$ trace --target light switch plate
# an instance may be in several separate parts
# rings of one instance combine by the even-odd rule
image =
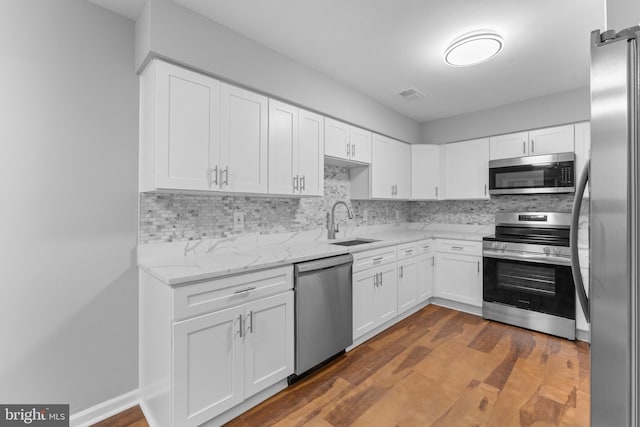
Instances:
[[[234,211],[233,216],[233,228],[236,229],[244,229],[244,225],[245,213],[240,211]]]

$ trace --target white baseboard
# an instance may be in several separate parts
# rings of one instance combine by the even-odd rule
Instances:
[[[82,427],[89,426],[132,407],[140,403],[140,390],[137,389],[98,404],[85,410],[75,413],[70,416],[70,425],[74,427]]]

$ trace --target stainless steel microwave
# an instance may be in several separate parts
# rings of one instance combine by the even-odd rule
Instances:
[[[549,193],[570,193],[575,191],[575,153],[562,153],[494,160],[489,161],[489,194],[526,194]]]

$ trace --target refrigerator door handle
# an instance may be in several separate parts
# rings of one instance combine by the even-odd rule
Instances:
[[[578,233],[580,212],[582,204],[584,192],[589,178],[589,171],[590,161],[588,158],[576,187],[575,196],[572,211],[572,218],[570,232],[571,268],[578,297],[586,319],[590,324],[590,317],[589,302],[582,278],[579,259],[578,242]]]

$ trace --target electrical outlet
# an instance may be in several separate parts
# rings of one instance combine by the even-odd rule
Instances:
[[[244,229],[244,225],[245,213],[240,211],[234,211],[233,216],[233,228],[236,229]]]
[[[400,222],[400,212],[399,210],[395,210],[395,216],[396,222]]]
[[[363,222],[364,224],[368,224],[368,209],[364,208],[366,209],[363,209]]]

